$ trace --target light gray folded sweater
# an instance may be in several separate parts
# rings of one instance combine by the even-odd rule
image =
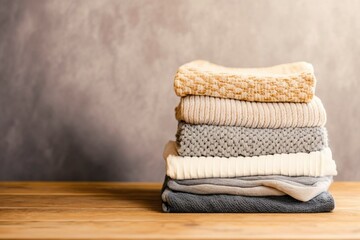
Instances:
[[[324,127],[287,128],[270,129],[258,128],[251,128],[227,126],[201,125],[196,125],[179,122],[176,136],[177,142],[177,149],[179,156],[199,157],[202,156],[235,157],[243,156],[247,157],[287,153],[300,153],[298,152],[308,153],[322,150],[328,146],[327,132]]]
[[[171,190],[179,192],[189,193],[202,195],[219,194],[250,196],[277,196],[288,195],[300,201],[306,202],[310,200],[323,192],[327,191],[332,182],[332,177],[292,177],[276,175],[269,175],[267,176],[255,176],[231,178],[209,178],[201,179],[179,180],[175,180],[168,178],[165,181],[166,186]]]

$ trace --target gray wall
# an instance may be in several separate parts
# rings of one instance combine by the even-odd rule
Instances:
[[[358,124],[360,119],[360,58],[360,1],[287,1],[136,1],[0,1],[0,180],[102,180],[159,181],[163,179],[165,165],[162,156],[163,145],[170,138],[174,138],[176,127],[174,108],[179,100],[173,92],[173,77],[178,66],[193,59],[205,59],[228,66],[264,66],[302,60],[313,63],[318,78],[317,94],[323,101],[328,113],[328,127],[331,147],[338,166],[340,180],[360,180],[360,153]]]

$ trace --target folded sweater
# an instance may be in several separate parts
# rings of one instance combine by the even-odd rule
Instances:
[[[202,95],[250,101],[271,102],[309,102],[313,98],[316,82],[312,65],[305,62],[300,62],[285,64],[264,68],[229,68],[209,63],[210,62],[198,60],[180,66],[176,74],[174,82],[174,88],[177,96],[197,95]]]
[[[335,205],[334,200],[330,193],[324,192],[306,202],[299,201],[289,196],[252,197],[247,196],[227,195],[223,194],[215,195],[199,195],[181,192],[172,191],[167,188],[165,188],[162,193],[162,198],[163,202],[162,207],[164,212],[177,213],[308,213],[329,212],[333,210]]]
[[[251,102],[205,96],[187,96],[181,98],[179,105],[175,108],[177,120],[193,124],[225,125],[230,126],[240,126],[252,128],[274,128],[297,127],[309,127],[324,126],[326,122],[326,112],[320,99],[316,96],[308,103],[271,103]]]
[[[332,176],[337,174],[335,161],[332,158],[332,154],[330,149],[326,148],[320,151],[305,153],[279,154],[250,157],[232,157],[228,158],[220,157],[179,157],[176,148],[176,142],[170,141],[165,147],[163,156],[166,161],[166,172],[169,177],[173,179],[215,178],[221,178],[245,176],[266,175],[304,176],[311,176],[315,177],[324,176]]]
[[[300,201],[308,201],[315,197],[321,193],[327,191],[332,181],[332,177],[291,177],[275,175],[271,175],[267,176],[240,177],[236,178],[209,178],[201,179],[179,180],[174,180],[167,177],[164,184],[172,191],[182,192],[202,195],[219,194],[251,196],[277,196],[288,195]]]
[[[303,128],[284,128],[274,129],[252,128],[225,126],[199,125],[187,124],[180,121],[176,135],[177,143],[177,151],[180,156],[198,157],[203,156],[234,157],[243,156],[247,157],[265,155],[287,153],[296,153],[301,152],[308,153],[322,150],[328,146],[327,133],[325,127]]]

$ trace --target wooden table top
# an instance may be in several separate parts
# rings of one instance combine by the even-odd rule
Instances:
[[[337,182],[332,185],[331,190],[336,202],[336,209],[331,213],[305,214],[170,214],[161,212],[160,189],[161,185],[157,183],[93,183],[53,182],[0,182],[0,239],[245,239],[360,239],[360,183],[350,182]]]

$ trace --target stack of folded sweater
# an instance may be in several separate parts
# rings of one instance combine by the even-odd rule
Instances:
[[[326,113],[320,99],[314,95],[316,82],[312,65],[302,62],[279,65],[267,68],[228,68],[202,61],[194,61],[180,67],[175,77],[175,93],[182,98],[176,109],[176,117],[179,122],[175,142],[170,142],[165,146],[164,155],[166,162],[166,177],[162,191],[163,211],[168,212],[327,212],[334,209],[334,201],[328,189],[336,172],[336,166],[328,145],[327,132],[324,127],[326,120]]]

